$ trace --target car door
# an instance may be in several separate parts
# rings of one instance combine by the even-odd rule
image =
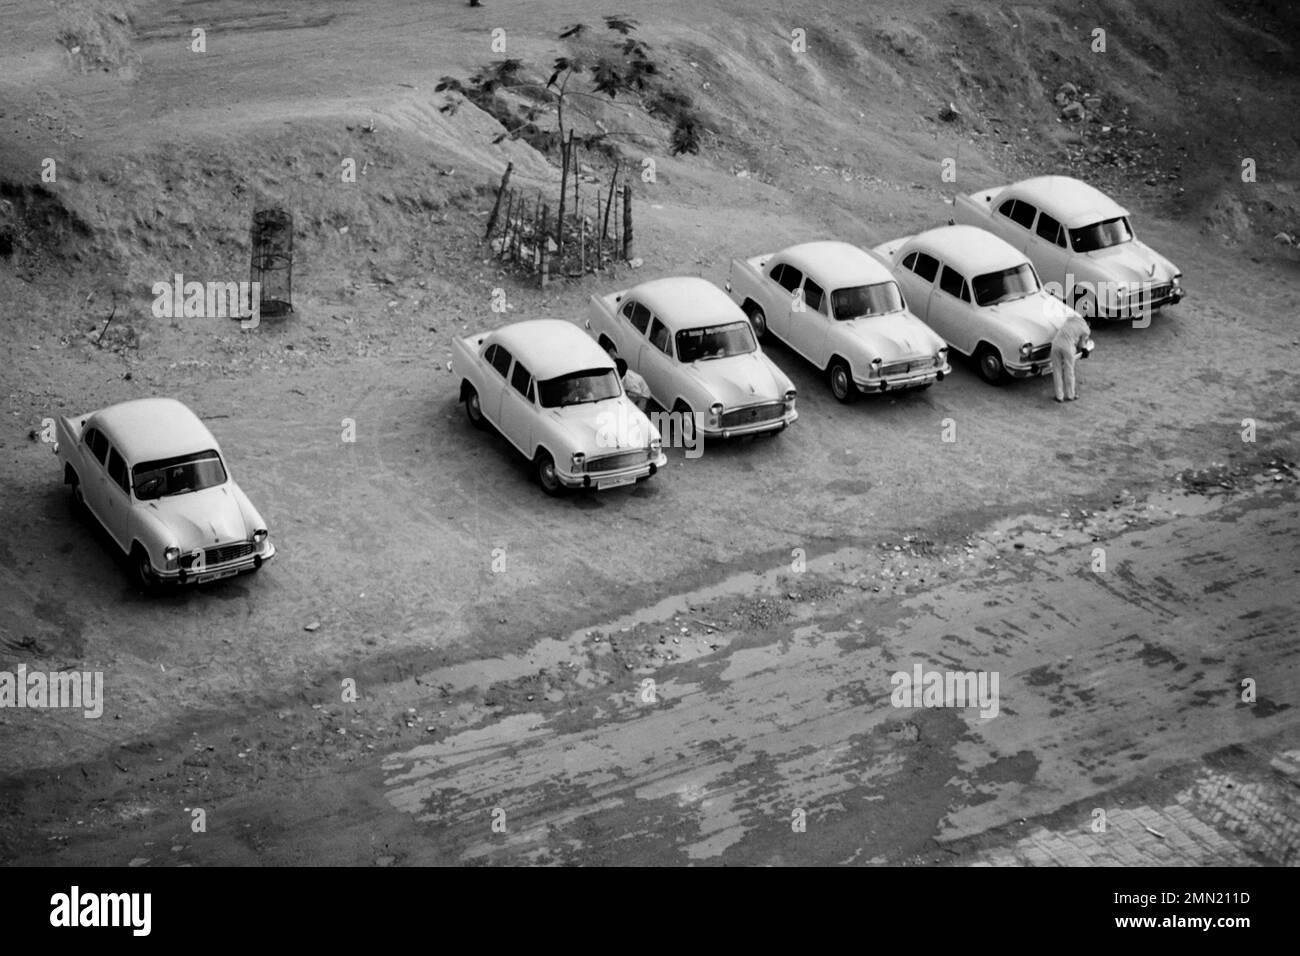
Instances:
[[[499,428],[508,440],[527,454],[532,452],[533,429],[536,421],[536,386],[529,370],[517,359],[510,373],[509,386],[503,392],[501,402],[501,420]]]
[[[830,357],[826,349],[826,342],[829,332],[829,297],[825,289],[810,276],[805,275],[801,291],[801,298],[796,299],[790,315],[788,342],[794,349],[818,366],[823,366]]]
[[[652,315],[649,309],[641,303],[629,299],[620,310],[615,323],[616,333],[615,345],[619,356],[624,358],[632,369],[640,373],[641,348],[644,343]]]
[[[1033,227],[1038,211],[1034,205],[1019,199],[1008,199],[999,205],[996,216],[1002,221],[999,233],[1010,245],[1023,252],[1030,243],[1033,236]]]
[[[485,351],[484,358],[489,367],[486,377],[485,388],[488,394],[480,395],[480,405],[485,416],[495,425],[500,427],[502,402],[509,383],[507,378],[513,359],[511,353],[500,344],[492,343]]]
[[[79,475],[83,496],[89,509],[99,521],[107,527],[106,509],[108,479],[106,470],[109,444],[105,435],[92,426],[82,436],[84,473]]]
[[[798,269],[786,263],[777,263],[769,269],[767,285],[771,307],[766,309],[768,328],[788,344],[790,340],[790,331],[795,309],[804,307],[800,297],[804,274]]]
[[[1061,297],[1067,301],[1071,290],[1063,288],[1072,253],[1068,250],[1066,231],[1061,222],[1040,209],[1032,236],[1024,251],[1035,267],[1042,283],[1057,283],[1063,291]]]
[[[934,328],[937,333],[946,338],[945,333],[930,322],[929,313],[930,301],[939,269],[939,263],[937,259],[925,252],[913,251],[904,256],[901,269],[895,274],[902,288],[904,298],[910,311],[924,322]]]
[[[929,310],[930,324],[951,346],[968,355],[972,353],[980,337],[968,280],[949,265],[942,264],[938,282],[931,293]]]
[[[669,411],[678,394],[675,383],[676,363],[670,331],[658,317],[651,314],[648,338],[640,345],[638,371],[645,379],[656,401]]]
[[[116,448],[109,444],[105,481],[104,514],[104,525],[116,542],[125,550],[129,544],[130,532],[131,504],[129,470],[125,461]]]

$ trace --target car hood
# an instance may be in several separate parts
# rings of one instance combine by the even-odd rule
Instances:
[[[1018,344],[1028,341],[1037,346],[1048,343],[1074,311],[1044,290],[1032,295],[984,308],[985,315],[1015,337]]]
[[[1178,269],[1168,260],[1140,241],[1134,240],[1085,254],[1083,258],[1097,270],[1097,277],[1113,281],[1130,283],[1149,282],[1160,284],[1170,282]]]
[[[659,435],[646,416],[626,397],[621,397],[549,410],[553,419],[559,423],[572,443],[569,452],[577,451],[592,456],[623,450],[644,449]]]
[[[946,344],[931,328],[907,310],[890,314],[858,318],[837,323],[837,327],[847,332],[886,364],[894,361],[919,357],[931,357]]]
[[[690,374],[726,407],[783,400],[786,392],[794,387],[790,381],[760,350],[741,355],[701,361],[686,366]]]
[[[186,550],[250,539],[252,530],[248,525],[234,483],[229,481],[222,485],[204,490],[160,498],[145,502],[145,506],[174,534],[181,549]]]

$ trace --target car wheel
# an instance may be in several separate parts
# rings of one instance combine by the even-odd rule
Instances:
[[[1000,384],[1004,381],[1006,374],[1005,367],[997,349],[988,345],[983,345],[976,354],[977,369],[980,375],[984,380],[992,384]]]
[[[157,590],[158,584],[147,551],[137,543],[133,548],[130,557],[130,562],[132,574],[137,584],[145,591],[151,593]]]
[[[484,430],[487,424],[482,412],[479,396],[476,390],[471,386],[467,386],[465,398],[465,404],[467,417],[471,425],[477,429]]]
[[[667,437],[662,436],[666,447],[685,447],[696,440],[696,421],[693,410],[684,400],[678,398],[673,407],[673,413],[678,416],[678,434]]]
[[[857,388],[853,381],[849,365],[843,359],[836,359],[830,365],[827,372],[829,386],[835,398],[842,403],[852,402],[857,397]]]
[[[85,500],[84,492],[82,488],[78,477],[75,472],[71,472],[71,501],[73,514],[77,519],[82,520],[89,514],[89,510]]]
[[[534,462],[534,472],[537,480],[545,493],[553,497],[561,495],[565,490],[559,478],[554,461],[551,455],[545,451],[539,451]]]
[[[756,338],[761,339],[766,335],[767,329],[766,318],[764,310],[759,306],[755,305],[751,305],[748,311],[748,315]]]

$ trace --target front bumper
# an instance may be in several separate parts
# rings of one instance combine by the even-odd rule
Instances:
[[[859,391],[866,393],[875,393],[904,390],[921,387],[940,381],[951,371],[950,365],[946,363],[941,367],[931,366],[896,374],[885,374],[881,376],[854,380],[855,385]]]
[[[717,428],[701,427],[701,434],[709,438],[726,440],[730,438],[783,430],[798,419],[798,410],[790,410],[780,417],[747,424],[730,425]],[[728,414],[742,410],[731,410]]]
[[[648,459],[639,464],[620,469],[593,473],[586,472],[566,473],[556,467],[556,475],[560,483],[567,488],[592,488],[598,490],[605,487],[615,487],[628,484],[633,484],[636,480],[653,475],[667,464],[667,456],[662,451],[656,460]]]
[[[208,564],[198,570],[182,568],[163,570],[153,567],[154,577],[162,584],[186,585],[206,582],[232,576],[257,569],[275,556],[277,550],[269,540],[264,543],[262,549],[232,560],[214,564]]]
[[[1043,360],[1037,360],[1025,363],[1008,363],[1004,361],[1004,368],[1008,375],[1014,378],[1028,378],[1051,374],[1051,357]]]
[[[1163,283],[1148,289],[1141,289],[1125,297],[1124,301],[1108,308],[1104,308],[1098,305],[1099,318],[1103,321],[1119,321],[1138,318],[1151,313],[1163,307],[1176,304],[1184,298],[1185,292],[1181,286],[1175,286],[1171,283]]]

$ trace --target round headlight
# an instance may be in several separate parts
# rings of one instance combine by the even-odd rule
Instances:
[[[268,531],[263,528],[254,531],[253,536],[253,540],[255,543],[259,543],[265,540],[268,535]]]
[[[173,546],[171,547],[167,547],[164,551],[164,556],[167,562],[174,562],[179,559],[180,551],[178,547]]]
[[[1026,342],[1020,348],[1020,354],[1021,358],[1028,359],[1032,351],[1032,343]]]
[[[797,394],[796,390],[792,388],[786,391],[784,397],[785,402],[790,403],[794,402]]]
[[[718,416],[722,415],[724,406],[719,402],[715,402],[710,407],[710,414],[714,416]]]

